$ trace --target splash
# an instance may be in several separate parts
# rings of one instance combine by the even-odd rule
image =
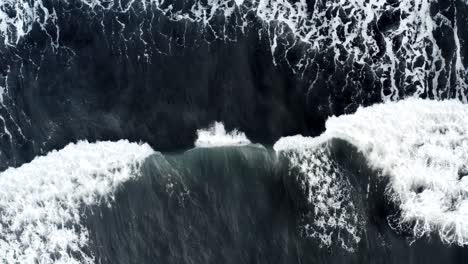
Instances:
[[[241,132],[234,130],[230,132],[226,132],[223,123],[219,122],[214,122],[209,128],[205,129],[201,129],[197,130],[197,139],[195,142],[195,147],[205,147],[228,146],[236,146],[247,145],[251,143],[243,132]]]

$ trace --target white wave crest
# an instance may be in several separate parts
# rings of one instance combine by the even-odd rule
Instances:
[[[113,193],[120,184],[137,175],[139,166],[144,159],[154,152],[149,145],[132,143],[125,140],[115,142],[105,142],[89,143],[85,141],[81,141],[75,144],[70,144],[58,151],[53,151],[18,168],[10,168],[0,174],[0,263],[94,263],[94,258],[85,250],[88,240],[88,232],[81,222],[80,208],[105,202],[110,202],[113,198]]]
[[[197,139],[195,142],[195,147],[205,147],[228,146],[239,146],[251,144],[250,140],[246,136],[244,133],[239,131],[235,129],[227,133],[222,122],[216,122],[206,129],[201,129],[197,130]]]
[[[370,165],[377,169],[382,170],[382,174],[390,178],[390,191],[387,195],[401,208],[401,215],[395,228],[404,228],[411,226],[415,239],[430,234],[438,233],[442,241],[449,244],[468,245],[468,177],[462,177],[468,174],[468,106],[458,101],[433,101],[418,99],[409,99],[398,102],[392,102],[359,109],[355,114],[332,117],[326,122],[326,130],[320,137],[310,138],[298,136],[280,139],[274,146],[275,150],[282,152],[293,151],[307,155],[307,150],[314,149],[333,138],[346,140],[358,148],[367,158]]]

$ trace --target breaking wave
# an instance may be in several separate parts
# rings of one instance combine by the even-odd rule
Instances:
[[[408,99],[403,101],[387,103],[359,109],[355,114],[329,118],[326,124],[326,130],[321,136],[314,138],[298,136],[282,138],[273,148],[289,158],[292,167],[298,167],[302,173],[306,175],[305,187],[310,189],[309,202],[320,205],[317,210],[328,215],[329,209],[347,200],[349,187],[341,188],[348,183],[337,180],[331,170],[335,161],[332,157],[322,154],[323,148],[333,140],[338,139],[348,142],[364,155],[370,166],[380,172],[375,174],[389,179],[386,197],[397,205],[399,212],[389,218],[389,224],[397,231],[411,232],[414,239],[437,234],[443,242],[463,246],[468,244],[468,176],[468,127],[468,107],[458,101],[434,101],[415,99]],[[314,232],[322,228],[329,228],[339,225],[345,225],[352,223],[348,219],[354,220],[356,212],[352,203],[343,208],[347,212],[351,212],[351,217],[347,214],[326,216],[336,222],[322,222],[323,216],[319,213],[312,228]]]
[[[155,152],[146,144],[137,144],[122,140],[115,142],[105,142],[89,143],[85,141],[81,141],[75,144],[70,144],[61,150],[49,152],[46,156],[37,157],[33,161],[18,168],[10,168],[0,174],[0,261],[4,263],[95,263],[92,251],[88,246],[89,238],[88,230],[83,223],[82,218],[84,208],[95,205],[108,204],[114,199],[114,193],[124,182],[139,175],[139,166],[145,158]]]

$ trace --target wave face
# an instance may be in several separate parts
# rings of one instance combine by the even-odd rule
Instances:
[[[196,148],[179,154],[153,155],[147,159],[141,169],[142,177],[128,183],[117,193],[114,205],[110,207],[101,206],[90,210],[87,220],[96,254],[101,263],[185,263],[189,262],[202,263],[292,262],[297,257],[301,239],[295,231],[295,213],[287,197],[275,153],[259,146],[248,146],[204,148]]]
[[[388,0],[356,1],[219,0],[213,1],[183,0],[138,0],[132,1],[74,0],[70,1],[48,0],[5,0],[0,3],[0,115],[1,147],[0,160],[3,167],[20,165],[36,156],[80,139],[97,140],[114,140],[125,138],[134,141],[141,140],[160,150],[192,147],[197,128],[205,127],[214,120],[223,120],[228,128],[241,128],[253,141],[271,144],[282,136],[294,134],[319,135],[328,116],[354,112],[358,106],[410,97],[439,98],[455,98],[466,102],[467,90],[466,68],[467,1],[423,0],[392,1]]]

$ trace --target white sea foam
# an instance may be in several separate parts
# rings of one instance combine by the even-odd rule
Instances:
[[[195,142],[195,147],[205,147],[228,146],[234,146],[238,145],[238,146],[251,144],[251,143],[244,133],[239,131],[235,129],[229,132],[225,130],[223,123],[219,122],[216,122],[206,129],[201,129],[197,130],[197,139]]]
[[[138,174],[138,167],[145,158],[154,152],[149,145],[132,143],[123,140],[116,142],[105,142],[89,143],[85,141],[81,141],[75,144],[70,144],[61,150],[49,152],[46,156],[37,157],[32,161],[18,168],[10,168],[0,174],[0,263],[94,263],[94,257],[85,249],[88,242],[88,230],[82,225],[80,211],[83,207],[110,202],[113,198],[113,194],[119,185]]]
[[[275,150],[286,153],[292,152],[308,156],[310,151],[333,138],[346,140],[358,148],[367,158],[370,165],[382,171],[382,175],[389,177],[390,181],[388,197],[400,207],[401,215],[395,228],[403,229],[410,226],[415,238],[430,234],[438,234],[442,241],[449,244],[468,245],[468,177],[462,177],[468,173],[468,106],[457,101],[433,101],[418,99],[408,99],[400,102],[392,102],[359,109],[355,114],[332,117],[326,122],[326,130],[320,137],[310,138],[298,136],[280,139],[274,146]],[[313,175],[310,177],[331,177],[326,175]],[[297,166],[307,166],[298,162]]]

